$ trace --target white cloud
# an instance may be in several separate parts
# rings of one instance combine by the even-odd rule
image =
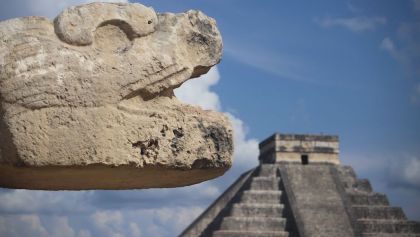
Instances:
[[[75,216],[71,215],[66,216],[62,215],[18,214],[0,215],[0,236],[15,237],[54,237],[58,236],[69,237],[89,237],[93,236],[114,237],[126,237],[157,236],[167,237],[174,236],[179,233],[199,215],[205,208],[200,206],[172,207],[167,207],[162,203],[162,207],[154,208],[125,209],[121,210],[99,210],[95,211],[90,215],[79,215]]]
[[[246,127],[243,121],[233,115],[229,113],[225,113],[229,117],[235,131],[234,136],[234,143],[235,147],[234,154],[234,169],[236,165],[241,170],[245,170],[249,169],[258,165],[258,156],[259,152],[258,145],[258,141],[255,139],[247,139],[246,136],[248,132]]]
[[[392,41],[389,37],[385,37],[380,44],[380,49],[384,50],[387,52],[404,67],[408,73],[409,62],[407,56],[409,55],[403,55],[405,54],[398,49],[397,49],[393,40]]]
[[[23,225],[27,225],[28,228],[18,228],[18,226],[14,225],[8,225],[9,229],[11,227],[17,228],[15,230],[11,229],[13,232],[18,231],[24,231],[33,232],[34,235],[44,236],[48,236],[49,235],[45,228],[42,224],[40,219],[39,216],[35,215],[21,215],[18,219]]]
[[[402,153],[394,151],[392,152],[376,153],[364,153],[352,154],[344,153],[341,158],[342,162],[346,164],[350,164],[355,170],[359,178],[370,177],[369,180],[375,182],[372,187],[381,187],[389,190],[385,193],[399,193],[389,189],[402,188],[406,188],[420,191],[420,155]]]
[[[224,52],[238,61],[252,67],[286,79],[292,80],[312,82],[310,78],[312,78],[311,66],[306,65],[301,58],[288,54],[274,53],[260,46],[252,45],[241,45],[236,42],[233,44],[228,42],[225,43]]]
[[[124,236],[138,237],[143,236],[173,236],[179,233],[199,215],[205,208],[196,206],[180,207],[167,207],[163,206],[158,208],[148,208],[112,211],[99,211],[91,216],[93,228],[97,228],[102,236],[107,236],[111,237]]]
[[[177,98],[186,103],[199,106],[204,109],[213,110],[221,110],[220,101],[218,95],[210,90],[210,87],[217,84],[220,79],[220,75],[217,67],[212,67],[208,73],[203,75],[199,78],[187,81],[179,88],[175,90]]]
[[[414,92],[410,97],[412,102],[419,105],[420,99],[420,94],[418,88],[420,77],[420,22],[412,22],[410,23],[403,23],[398,27],[396,36],[393,40],[389,37],[384,38],[380,44],[380,49],[381,49],[389,53],[391,57],[395,59],[401,66],[405,74],[408,78],[415,79],[416,83],[414,83]]]
[[[76,231],[70,226],[68,217],[64,216],[52,216],[48,218],[48,225],[51,228],[47,228],[46,221],[42,221],[40,215],[34,214],[25,214],[23,215],[4,215],[0,216],[0,236],[8,236],[12,237],[16,236],[23,237],[29,236],[32,237],[54,237],[58,236],[67,237],[76,237]],[[90,235],[89,231],[85,230],[79,232],[79,237],[89,237]]]
[[[375,192],[378,192],[386,194],[392,206],[401,206],[408,217],[410,219],[420,220],[420,199],[418,198],[420,194],[420,157],[418,153],[412,154],[402,154],[396,151],[380,152],[351,154],[344,152],[341,157],[342,163],[347,164],[351,164],[355,170],[358,178],[364,178],[369,177],[369,179]]]
[[[162,225],[163,226],[172,225],[174,230],[178,233],[180,232],[197,217],[203,212],[204,208],[200,207],[192,206],[193,207],[185,208],[165,208],[159,209],[155,211],[158,220]]]
[[[91,237],[90,231],[83,229],[79,231],[78,236],[79,237]]]
[[[397,32],[397,36],[395,40],[399,46],[394,48],[395,54],[391,54],[404,68],[407,74],[411,77],[416,77],[420,80],[420,21],[416,22],[408,23],[403,23],[398,27]]]
[[[416,11],[420,11],[420,0],[412,0],[412,3],[414,7],[415,12]]]
[[[179,99],[185,103],[196,105],[206,109],[221,110],[221,104],[218,95],[209,88],[216,84],[221,79],[217,67],[213,67],[208,73],[200,77],[201,78],[191,80],[185,83],[180,88],[175,90],[175,94]],[[245,166],[247,169],[257,165],[258,149],[258,141],[254,139],[247,139],[246,135],[248,132],[244,122],[230,113],[225,113],[228,117],[233,126],[234,132],[234,145],[235,149],[234,158],[234,166],[239,166],[242,170]]]
[[[88,208],[83,204],[87,197],[92,194],[92,191],[66,192],[42,191],[18,190],[11,190],[13,191],[6,192],[0,195],[0,209],[3,212],[9,212],[26,214],[35,213],[49,213],[52,211],[56,213],[64,212],[69,213],[84,212]],[[32,205],[28,205],[29,202]]]
[[[394,177],[388,181],[391,185],[407,187],[411,187],[420,188],[420,157],[410,155],[400,156],[400,159],[396,160],[394,159],[390,164],[389,171],[390,169],[390,177]]]
[[[354,13],[358,13],[363,11],[361,8],[357,7],[352,3],[349,1],[346,3],[347,8],[352,12]]]
[[[395,47],[393,42],[390,38],[386,37],[387,38],[384,38],[380,45],[380,48],[385,50],[391,53],[394,53],[395,51]]]
[[[102,2],[117,3],[126,3],[130,1],[127,0],[86,0],[85,2],[89,3],[94,2]]]
[[[64,9],[69,6],[82,4],[86,1],[80,0],[61,0],[57,1],[53,0],[43,0],[35,1],[27,0],[27,7],[28,7],[30,11],[27,15],[43,16],[50,17],[48,18],[53,18],[60,12]]]
[[[52,225],[51,236],[70,237],[74,237],[76,236],[75,231],[69,224],[69,222],[68,217],[64,216],[61,216],[54,218],[52,223],[49,223]]]
[[[410,183],[416,186],[420,186],[420,159],[419,159],[412,157],[414,158],[409,159],[409,160],[406,165],[403,169],[402,176],[405,181]]]
[[[410,98],[411,98],[411,101],[413,104],[420,105],[420,83],[416,85],[414,89],[414,93],[412,94]]]
[[[135,223],[134,222],[130,222],[129,227],[130,228],[131,236],[136,237],[140,237],[141,235],[141,230],[139,226]]]
[[[92,218],[93,222],[98,229],[101,230],[104,236],[113,237],[123,237],[125,232],[123,228],[124,219],[125,219],[121,211],[108,211],[110,210],[104,211],[100,210],[91,215],[91,220]]]
[[[193,190],[191,190],[192,192],[190,193],[195,193],[198,191],[199,191],[201,196],[204,197],[216,198],[220,193],[220,190],[215,186],[203,184],[198,184],[193,187],[195,188],[190,188]]]
[[[111,224],[113,225],[117,225],[117,226],[121,224],[123,220],[123,218],[120,211],[99,211],[95,213],[91,216],[91,217],[96,225],[103,228],[107,227]]]
[[[361,16],[363,17],[340,18],[332,18],[328,17],[320,19],[319,18],[315,18],[315,22],[322,26],[323,27],[327,28],[336,27],[343,27],[355,32],[367,31],[368,30],[373,30],[379,26],[382,25],[386,24],[387,20],[383,17],[365,17]]]

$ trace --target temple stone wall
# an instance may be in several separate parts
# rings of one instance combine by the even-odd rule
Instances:
[[[348,215],[340,191],[337,187],[334,178],[331,173],[331,169],[335,169],[336,166],[320,164],[305,165],[295,164],[284,164],[279,166],[279,170],[286,193],[297,223],[298,228],[301,236],[310,237],[318,237],[333,236],[348,237],[355,236],[352,226],[351,220]]]
[[[339,164],[340,162],[338,157],[339,151],[339,141],[337,136],[325,135],[312,135],[304,134],[300,135],[294,134],[284,134],[276,133],[260,143],[260,152],[259,159],[261,163],[272,163],[287,162],[302,163],[304,158],[311,163],[322,163]]]

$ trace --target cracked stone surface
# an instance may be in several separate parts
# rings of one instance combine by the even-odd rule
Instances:
[[[53,22],[43,17],[25,17],[0,22],[0,187],[56,190],[103,189],[120,189],[185,186],[217,177],[230,168],[233,149],[232,129],[227,117],[217,112],[203,110],[197,107],[183,104],[174,96],[173,90],[189,79],[202,75],[221,60],[222,40],[214,20],[199,11],[191,10],[181,14],[157,13],[151,8],[138,4],[93,3],[68,8],[58,15]]]

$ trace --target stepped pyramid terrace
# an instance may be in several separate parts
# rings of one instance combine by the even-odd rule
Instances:
[[[264,237],[345,237],[349,236],[378,237],[420,237],[420,222],[407,220],[402,208],[391,206],[385,194],[374,192],[368,180],[364,179],[358,179],[352,167],[340,165],[339,154],[339,136],[321,135],[301,135],[276,133],[260,143],[259,166],[243,174],[179,236],[184,237],[194,236],[235,237],[249,237],[253,236]]]

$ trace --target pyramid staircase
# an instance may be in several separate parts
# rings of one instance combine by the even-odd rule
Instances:
[[[246,188],[238,193],[238,199],[233,204],[227,214],[222,219],[219,230],[213,232],[212,236],[217,237],[279,237],[287,237],[291,235],[288,231],[290,225],[285,217],[285,206],[281,203],[282,197],[282,192],[279,188],[280,177],[277,176],[277,167],[274,165],[261,165],[255,172]]]
[[[350,166],[344,166],[338,168],[340,178],[342,182],[348,198],[350,212],[353,217],[353,221],[355,222],[355,226],[361,236],[366,237],[420,237],[420,222],[409,221],[400,207],[391,207],[387,198],[384,194],[373,192],[372,188],[369,181],[365,179],[357,179],[355,172]]]
[[[267,237],[285,237],[290,235],[286,229],[286,218],[283,217],[284,210],[284,206],[281,202],[282,192],[279,188],[280,177],[277,177],[276,165],[262,165],[256,170],[256,174],[252,178],[248,189],[244,190],[238,194],[240,197],[238,201],[232,205],[231,209],[228,215],[223,218],[220,229],[214,232],[212,236],[219,237],[246,237],[250,236]]]

